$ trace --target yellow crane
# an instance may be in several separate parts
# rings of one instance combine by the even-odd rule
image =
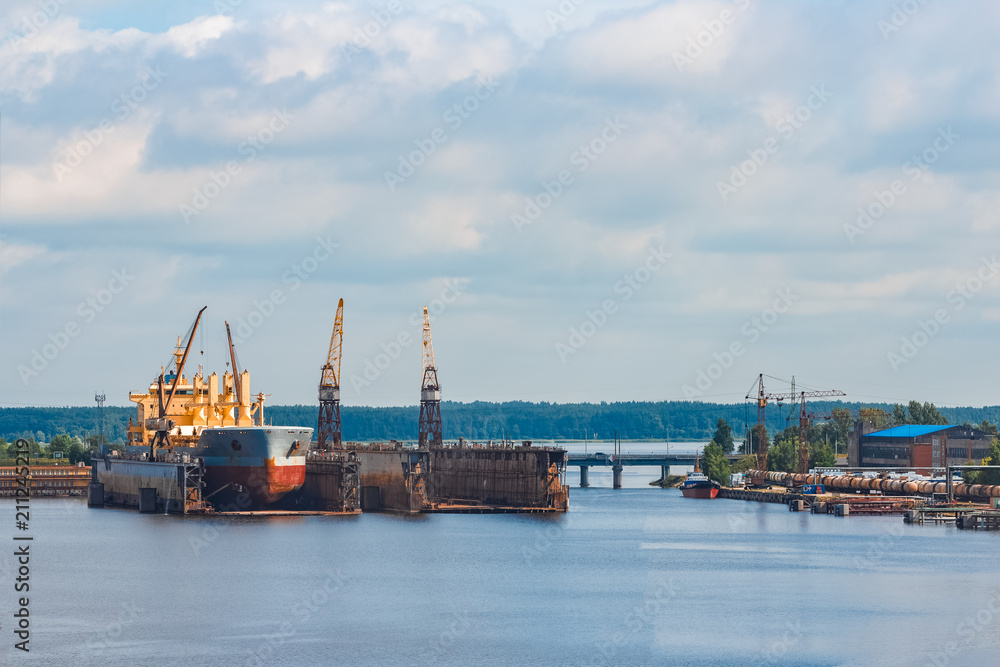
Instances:
[[[799,473],[805,474],[808,469],[808,449],[807,436],[810,417],[807,412],[806,405],[806,398],[845,396],[844,392],[837,390],[803,391],[796,394],[794,390],[789,393],[766,393],[764,387],[763,374],[760,374],[758,380],[754,385],[757,389],[756,400],[758,411],[758,421],[754,431],[757,438],[756,465],[759,470],[766,470],[767,458],[767,438],[765,422],[765,412],[768,401],[773,400],[780,404],[785,400],[794,400],[798,398],[800,402],[800,439],[798,453],[797,469]],[[753,386],[745,398],[750,399],[754,391]]]
[[[418,438],[420,448],[431,446],[441,447],[442,443],[442,422],[440,410],[440,390],[435,363],[431,335],[428,309],[425,305],[423,309],[423,343],[422,366],[423,370],[419,419]]]
[[[319,385],[319,413],[317,433],[317,445],[319,449],[338,448],[342,445],[340,403],[340,389],[341,351],[343,332],[343,309],[344,301],[342,297],[339,301],[326,364],[322,368],[321,381]]]
[[[187,336],[187,342],[183,354],[174,360],[176,365],[174,372],[173,382],[168,396],[164,399],[165,385],[164,375],[162,371],[157,380],[158,388],[158,417],[155,421],[156,427],[156,432],[150,446],[150,459],[155,460],[157,447],[170,447],[169,432],[173,427],[174,422],[168,418],[170,407],[182,375],[183,369],[194,341],[199,323],[206,306],[199,311],[193,324]]]

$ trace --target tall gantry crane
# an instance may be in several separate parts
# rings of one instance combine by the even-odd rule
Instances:
[[[317,445],[318,449],[339,448],[342,443],[341,431],[340,390],[341,351],[343,331],[343,298],[339,300],[326,364],[322,368],[321,381],[319,385],[319,412],[317,432]]]
[[[442,443],[442,422],[440,410],[440,390],[434,358],[428,309],[425,305],[423,309],[423,349],[422,362],[423,374],[422,378],[418,436],[419,446],[423,448],[430,446],[440,447]]]
[[[766,393],[764,387],[763,374],[760,374],[756,385],[756,395],[758,418],[756,430],[758,435],[758,445],[756,455],[757,470],[766,471],[767,455],[767,442],[765,421],[766,403],[771,400],[781,403],[786,400],[800,399],[799,442],[797,472],[803,474],[808,471],[808,443],[807,439],[810,416],[806,406],[806,398],[845,396],[844,392],[837,390],[803,391],[797,394],[793,391],[789,393]],[[750,399],[755,390],[751,388],[745,398]]]

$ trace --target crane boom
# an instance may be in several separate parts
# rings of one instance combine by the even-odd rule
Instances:
[[[158,415],[156,432],[150,444],[150,459],[155,460],[157,447],[162,444],[169,447],[169,426],[167,418],[168,411],[181,377],[184,366],[194,340],[197,329],[202,315],[207,305],[198,312],[190,333],[183,354],[176,359],[175,376],[168,396],[164,401],[164,375],[162,371],[158,379]]]
[[[239,371],[237,365],[231,334],[230,327],[227,320],[225,322],[229,351],[231,359],[231,363],[233,371],[233,380],[236,397],[239,404],[242,405],[243,401],[241,384],[239,380]]]
[[[338,449],[342,443],[339,380],[340,376],[343,329],[343,311],[344,301],[342,297],[338,303],[333,330],[326,363],[322,366],[321,379],[319,386],[319,412],[317,432],[317,446],[323,450],[329,445]]]
[[[343,299],[341,298],[338,304],[333,331],[331,338],[327,360],[322,370],[321,387],[334,388],[339,388],[339,383],[341,364],[341,351],[343,331]]]
[[[177,363],[176,374],[168,397],[162,411],[161,417],[165,416],[168,411],[179,382],[183,368],[191,348],[202,314],[207,307],[206,305],[198,312],[190,334],[182,357]]]

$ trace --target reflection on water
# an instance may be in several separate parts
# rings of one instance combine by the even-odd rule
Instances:
[[[640,486],[620,490],[571,488],[571,513],[556,517],[501,515],[434,515],[415,520],[393,516],[203,519],[89,509],[79,500],[34,500],[31,588],[32,652],[24,664],[144,665],[291,665],[336,664],[378,665],[765,664],[804,665],[933,664],[938,651],[956,649],[946,664],[992,664],[1000,636],[1000,613],[989,612],[997,584],[999,535],[902,524],[900,517],[839,517],[791,513],[782,505],[683,499],[678,491]],[[0,565],[8,592],[13,571],[10,555]],[[3,665],[15,661],[12,641],[0,648]],[[1,597],[9,619],[12,600],[9,592]]]

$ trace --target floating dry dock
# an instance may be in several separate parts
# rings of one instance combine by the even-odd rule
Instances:
[[[360,508],[364,511],[379,511],[383,510],[407,513],[416,513],[422,511],[427,502],[424,477],[428,467],[429,451],[404,447],[402,443],[393,441],[389,443],[375,443],[369,444],[347,443],[341,449],[324,451],[311,451],[307,460],[307,477],[324,461],[333,456],[352,456],[358,463],[359,468]]]
[[[429,504],[428,511],[449,511],[463,512],[484,511],[489,508],[496,512],[565,512],[568,508],[568,488],[566,481],[567,452],[559,447],[533,447],[529,440],[517,445],[510,443],[494,445],[465,444],[461,439],[456,445],[429,448],[430,470],[426,484]]]
[[[471,444],[461,442],[423,449],[405,447],[402,443],[348,444],[340,449],[309,452],[306,461],[305,482],[301,490],[290,495],[278,506],[267,509],[281,512],[355,513],[361,511],[480,513],[538,513],[565,512],[568,508],[568,487],[566,483],[566,450],[552,447],[533,447],[530,442]],[[211,493],[205,494],[203,459],[162,451],[154,461],[142,456],[107,456],[95,459],[89,493],[89,505],[137,508],[142,512],[190,514],[227,513],[250,513],[235,500],[218,501]]]
[[[347,443],[341,449],[311,453],[307,463],[307,477],[315,464],[336,452],[357,457],[360,471],[361,506],[364,511],[483,513],[518,513],[563,512],[568,509],[568,489],[565,478],[567,457],[564,449],[550,447],[533,447],[529,440],[516,445],[512,443],[469,443],[461,439],[458,443],[426,448],[409,448],[398,442],[365,444]]]
[[[358,463],[347,456],[333,456],[312,465],[302,489],[290,495],[280,506],[263,511],[249,511],[252,504],[248,496],[245,503],[240,502],[242,495],[236,494],[235,499],[220,502],[204,492],[204,459],[167,451],[159,453],[154,461],[142,456],[104,456],[93,460],[91,483],[88,488],[88,505],[92,507],[114,506],[137,509],[144,513],[207,514],[228,513],[254,515],[272,515],[299,512],[330,514],[352,514],[360,511]]]

